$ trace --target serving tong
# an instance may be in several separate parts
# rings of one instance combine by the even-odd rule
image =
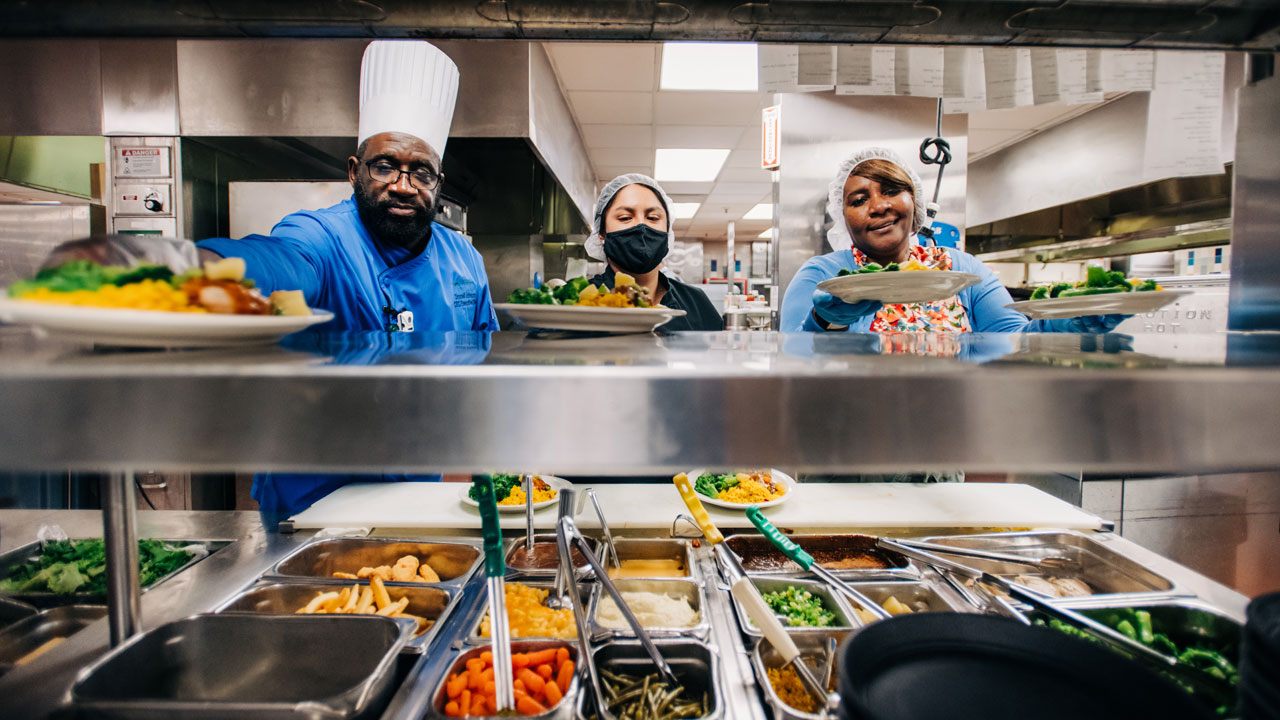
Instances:
[[[482,523],[482,531],[491,633],[491,646],[494,668],[495,698],[497,710],[500,713],[515,709],[514,684],[511,651],[510,627],[505,602],[505,577],[506,569],[502,544],[502,534],[492,479],[490,475],[473,476]]]
[[[740,558],[723,542],[724,538],[707,513],[686,474],[674,477],[674,483],[693,517],[689,518],[681,514],[676,519],[685,518],[701,530],[702,536],[709,544],[732,595],[738,600],[752,620],[783,658],[785,666],[792,666],[809,694],[818,702],[822,717],[834,716],[839,704],[839,695],[827,692],[835,657],[834,637],[828,643],[822,682],[818,680],[803,660],[799,650],[776,615],[764,600],[759,590],[750,580],[741,564]]]
[[[967,548],[915,540],[898,539],[894,541],[899,545],[937,554],[938,553],[1033,567],[1050,572],[1078,573],[1082,566],[1077,560],[1056,556],[1046,556],[1036,557]]]
[[[877,538],[877,545],[884,549],[900,553],[932,567],[945,577],[949,571],[973,580],[975,589],[986,585],[995,587],[1046,615],[1072,625],[1109,645],[1176,677],[1180,681],[1190,684],[1225,702],[1234,696],[1234,689],[1226,682],[1181,663],[1174,657],[1164,654],[1133,639],[1106,625],[1076,611],[1054,604],[1045,596],[1002,577],[946,559],[908,544],[886,538]],[[1003,607],[1025,624],[1031,624],[1029,619],[1008,604],[1002,603]],[[983,588],[982,592],[996,600],[1001,600]]]

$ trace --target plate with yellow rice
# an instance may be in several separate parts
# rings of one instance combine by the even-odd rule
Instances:
[[[763,508],[774,506],[786,501],[794,492],[797,484],[794,478],[776,469],[761,470],[721,471],[698,468],[687,473],[687,477],[694,480],[695,491],[702,503],[729,509],[744,509],[752,505]]]
[[[498,310],[505,312],[522,325],[531,328],[572,331],[589,331],[623,333],[636,333],[649,332],[677,317],[685,315],[687,311],[660,306],[647,308],[635,307],[599,307],[572,305],[498,303],[493,306]]]
[[[496,503],[499,512],[525,512],[526,503],[522,479],[517,475],[494,475],[495,494],[501,494]],[[534,474],[534,499],[533,508],[536,510],[554,505],[557,501],[559,490],[573,487],[569,481],[554,476]],[[461,492],[461,499],[464,504],[478,508],[479,504],[472,496],[472,484],[467,482]]]
[[[317,310],[308,315],[247,315],[143,310],[67,305],[0,298],[0,321],[30,325],[51,336],[106,345],[134,347],[225,347],[273,343],[284,336],[333,319],[333,313]]]

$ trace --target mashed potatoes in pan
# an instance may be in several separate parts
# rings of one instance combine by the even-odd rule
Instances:
[[[623,591],[621,595],[642,626],[649,628],[683,628],[695,626],[700,621],[700,614],[690,606],[687,600],[659,593],[644,591]],[[597,622],[602,626],[613,629],[628,630],[630,627],[612,597],[604,596],[598,604],[596,615]]]

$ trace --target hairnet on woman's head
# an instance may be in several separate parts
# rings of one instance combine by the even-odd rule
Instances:
[[[829,186],[827,212],[834,223],[827,234],[829,244],[836,251],[849,249],[853,243],[844,218],[844,190],[845,184],[853,170],[860,164],[868,160],[878,159],[890,162],[901,168],[909,177],[913,186],[914,217],[912,223],[911,232],[914,236],[926,222],[926,205],[924,201],[922,181],[917,172],[911,167],[893,150],[882,147],[867,147],[852,154],[841,163],[835,177]]]
[[[628,173],[616,177],[604,186],[597,198],[594,208],[592,224],[592,232],[586,241],[585,248],[588,255],[595,259],[605,261],[606,257],[603,249],[604,235],[604,214],[619,191],[629,185],[638,184],[652,189],[663,204],[668,218],[668,253],[673,246],[675,238],[673,226],[674,220],[671,216],[672,202],[660,185],[651,177],[638,173]]]

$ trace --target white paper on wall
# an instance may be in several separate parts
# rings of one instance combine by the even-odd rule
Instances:
[[[1225,57],[1223,53],[1162,51],[1155,56],[1152,89],[1149,100],[1144,162],[1144,175],[1148,181],[1172,177],[1223,173],[1221,154],[1221,134]]]
[[[834,46],[809,45],[803,45],[798,47],[797,70],[797,84],[799,91],[806,92],[831,90],[835,84],[836,50]]]
[[[1061,49],[1057,51],[1058,65],[1058,75],[1060,99],[1064,104],[1073,105],[1099,103],[1103,101],[1103,93],[1087,91],[1088,77],[1088,60],[1090,51],[1082,49]]]
[[[1150,91],[1153,87],[1155,53],[1151,50],[1098,50],[1097,52],[1096,72],[1090,73],[1090,82],[1086,89],[1091,92],[1133,92]]]
[[[796,92],[798,84],[798,69],[799,51],[797,46],[791,45],[759,44],[757,49],[758,65],[758,83],[760,92]]]
[[[1033,104],[1031,61],[1030,48],[985,48],[983,52],[983,56],[987,101],[987,108],[992,109],[1004,109]]]
[[[836,95],[893,95],[895,91],[895,47],[861,46],[843,47],[837,49],[837,74]]]
[[[895,57],[895,94],[905,96],[943,97],[944,54],[942,48],[924,47],[897,47]]]
[[[963,65],[965,74],[964,85],[966,92],[963,97],[943,98],[943,114],[955,114],[979,112],[987,109],[986,86],[984,67],[983,50],[978,48],[948,48],[947,51],[958,50],[963,53],[964,61]]]
[[[1033,96],[1034,104],[1039,105],[1060,101],[1058,49],[1054,48],[1031,48]]]
[[[943,98],[963,98],[970,95],[970,89],[968,83],[968,70],[972,48],[948,47],[943,50]]]

